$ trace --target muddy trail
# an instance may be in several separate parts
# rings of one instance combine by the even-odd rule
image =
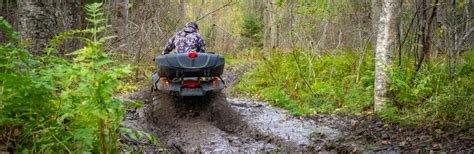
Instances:
[[[265,151],[322,151],[345,152],[365,151],[388,152],[453,151],[474,151],[472,134],[437,134],[437,130],[417,128],[408,129],[394,125],[384,123],[379,119],[375,118],[320,114],[308,117],[300,117],[292,116],[282,109],[271,107],[268,103],[234,98],[228,98],[223,94],[217,94],[203,98],[177,98],[164,94],[157,94],[146,104],[135,110],[128,110],[128,117],[122,122],[123,126],[140,130],[156,135],[161,145],[152,145],[147,141],[133,142],[128,141],[129,145],[139,147],[146,151],[204,152],[232,152]]]
[[[339,131],[324,127],[319,127],[310,121],[300,119],[287,115],[285,111],[277,109],[271,108],[267,104],[253,103],[246,101],[235,99],[226,99],[225,94],[216,94],[212,96],[204,98],[177,98],[163,94],[157,94],[151,103],[146,104],[132,113],[124,120],[123,125],[128,127],[135,128],[156,134],[166,150],[182,152],[226,152],[249,151],[300,150],[313,150],[321,147],[316,147],[309,138],[312,132],[317,131],[331,137],[336,137]]]
[[[435,128],[410,128],[387,123],[376,117],[362,116],[318,114],[313,116],[294,116],[282,109],[272,107],[269,103],[228,97],[223,93],[214,94],[207,97],[190,97],[182,98],[159,93],[151,94],[146,90],[130,97],[136,99],[144,100],[145,104],[141,108],[127,110],[127,116],[122,123],[122,126],[144,131],[157,136],[160,145],[152,145],[148,140],[134,141],[124,135],[123,140],[124,142],[134,148],[150,152],[164,151],[183,152],[239,152],[304,151],[354,152],[359,151],[384,152],[465,151],[474,151],[474,143],[473,130],[466,130],[462,133],[454,134],[441,131]],[[237,76],[243,74],[245,70],[232,68],[226,71]],[[238,77],[231,78],[226,77],[227,82],[231,84],[238,82]]]

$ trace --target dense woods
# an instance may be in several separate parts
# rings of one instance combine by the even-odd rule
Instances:
[[[118,151],[125,146],[119,142],[121,134],[134,134],[156,140],[151,134],[119,127],[125,109],[142,103],[120,98],[125,94],[140,87],[146,87],[155,68],[152,59],[161,53],[166,41],[190,21],[196,21],[199,25],[199,31],[206,41],[208,51],[225,54],[228,67],[249,67],[238,83],[227,91],[231,95],[268,101],[297,115],[310,115],[318,113],[345,113],[353,115],[370,115],[379,116],[389,122],[415,126],[426,125],[460,131],[472,131],[474,123],[474,2],[470,0],[243,0],[79,0],[62,1],[0,0],[0,144],[12,151],[41,152],[55,152],[59,150],[67,152],[83,151],[104,152]]]

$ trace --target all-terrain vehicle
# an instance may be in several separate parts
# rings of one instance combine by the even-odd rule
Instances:
[[[168,93],[179,96],[204,96],[208,94],[219,92],[225,87],[225,83],[221,76],[224,70],[225,59],[223,55],[211,53],[204,53],[191,52],[187,53],[183,53],[169,54],[157,56],[154,60],[157,65],[157,72],[152,75],[153,85],[152,90],[164,93]]]

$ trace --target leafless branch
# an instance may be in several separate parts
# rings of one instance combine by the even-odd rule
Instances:
[[[474,31],[474,27],[470,27],[472,28],[468,31],[466,33],[459,41],[455,47],[456,50],[457,50],[460,49],[463,44],[465,40],[469,38],[470,34]],[[454,51],[456,52],[458,51],[456,51]]]
[[[222,6],[208,13],[194,21],[195,22],[197,22],[203,19],[211,14],[212,14],[228,6],[235,4],[232,0],[229,1],[229,2]]]
[[[213,24],[213,26],[215,26],[222,30],[223,31],[228,34],[232,37],[234,37],[232,33],[231,33],[221,26],[217,25],[218,24]]]
[[[377,32],[372,32],[370,36],[367,38],[363,47],[363,52],[360,58],[359,59],[358,64],[356,70],[357,71],[356,74],[356,82],[359,82],[360,76],[360,68],[363,62],[363,61],[365,58],[367,52],[367,48],[369,43],[372,38],[376,33]]]
[[[297,54],[295,50],[292,51],[292,53],[293,57],[295,60],[298,71],[305,84],[308,88],[311,93],[315,96],[317,96],[317,95],[313,90],[309,82],[304,76],[302,71],[300,67],[299,60],[296,54]]]

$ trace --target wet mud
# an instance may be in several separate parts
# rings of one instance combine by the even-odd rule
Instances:
[[[129,111],[127,118],[123,121],[122,125],[126,127],[133,128],[155,134],[162,145],[161,150],[184,152],[215,152],[270,151],[308,151],[321,150],[322,145],[315,144],[311,138],[311,134],[320,134],[326,137],[324,140],[336,140],[340,135],[340,131],[324,126],[317,125],[312,119],[304,119],[292,116],[287,113],[283,110],[271,107],[265,103],[245,100],[226,98],[225,94],[220,93],[205,97],[176,97],[165,94],[156,94],[151,101],[134,111]],[[157,147],[147,149],[150,150],[157,150]]]
[[[355,152],[360,151],[383,152],[431,152],[435,151],[456,152],[462,151],[467,152],[474,150],[472,134],[456,135],[448,133],[436,134],[436,130],[417,128],[406,128],[391,124],[385,123],[380,119],[360,116],[319,114],[314,116],[294,116],[281,109],[270,106],[269,103],[236,98],[228,98],[222,93],[212,95],[205,97],[176,97],[165,94],[156,94],[148,99],[147,94],[142,93],[134,99],[147,98],[142,108],[127,110],[127,116],[121,126],[144,131],[157,136],[160,144],[153,145],[146,141],[136,141],[127,143],[147,152],[167,151],[180,152],[243,152],[304,151]]]

